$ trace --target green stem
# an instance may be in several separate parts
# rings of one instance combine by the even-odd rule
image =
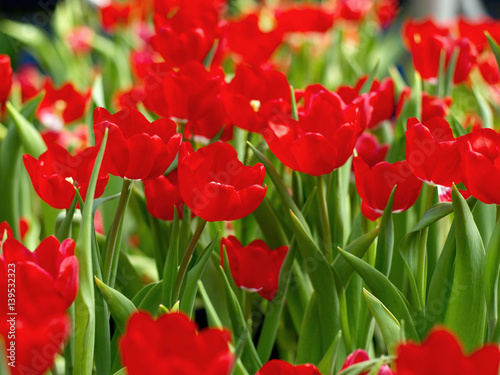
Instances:
[[[207,222],[203,219],[199,217],[199,222],[194,234],[189,243],[179,268],[174,287],[173,297],[172,301],[175,303],[179,298],[181,286],[187,272],[187,269],[196,246],[205,226]]]
[[[112,275],[113,264],[115,264],[119,255],[119,251],[117,251],[118,236],[124,214],[126,210],[132,189],[133,181],[128,179],[124,179],[121,193],[116,212],[109,232],[107,238],[107,242],[105,254],[105,259],[103,272],[104,282],[108,285],[112,287],[114,283],[114,278]]]
[[[317,181],[318,197],[321,219],[323,234],[324,247],[325,251],[325,255],[329,263],[333,262],[332,240],[330,228],[330,224],[326,199],[324,185],[324,178],[322,175],[317,177]]]

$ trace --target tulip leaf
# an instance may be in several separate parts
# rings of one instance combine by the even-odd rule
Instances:
[[[179,264],[178,256],[179,246],[179,215],[176,207],[174,205],[174,216],[167,256],[164,266],[163,275],[163,280],[162,301],[169,308],[176,302],[172,300],[173,296],[173,289],[177,275],[177,272]]]
[[[488,33],[490,32],[485,32],[485,34],[487,38],[492,51],[493,51],[494,54],[498,65],[500,68],[500,47],[493,37]]]
[[[46,151],[47,147],[40,134],[30,122],[9,102],[7,102],[6,107],[11,117],[20,137],[22,143],[26,152],[36,158],[37,158]]]
[[[103,157],[108,135],[108,130],[106,129],[101,146],[94,165],[88,187],[86,199],[87,204],[84,205],[82,215],[82,221],[79,234],[75,248],[75,254],[79,263],[79,281],[80,285],[75,302],[75,326],[82,328],[75,331],[75,374],[80,375],[91,375],[93,367],[95,332],[95,311],[94,288],[92,254],[92,230],[93,226],[92,205],[93,200],[100,168]]]
[[[248,141],[248,145],[252,150],[259,161],[265,166],[266,172],[271,179],[279,195],[282,202],[287,209],[291,210],[298,219],[307,232],[310,233],[310,230],[304,217],[302,213],[297,206],[288,192],[287,188],[271,162],[267,157]]]
[[[138,306],[138,309],[147,311],[152,315],[156,316],[161,302],[163,286],[163,281],[159,281],[152,286],[148,291]]]
[[[250,370],[251,373],[255,373],[262,367],[262,363],[256,350],[249,330],[241,307],[236,296],[229,283],[229,281],[223,269],[219,265],[219,270],[225,283],[228,300],[228,308],[230,312],[230,316],[232,321],[233,333],[236,343],[236,348],[238,348],[241,341],[243,341],[245,346],[243,349],[243,362],[246,368]]]
[[[296,246],[292,245],[289,249],[284,260],[280,271],[277,292],[272,302],[273,309],[267,309],[257,347],[257,351],[261,360],[264,362],[268,361],[271,355],[276,339],[279,323],[281,319],[283,309],[292,273],[293,262],[295,258]]]
[[[490,332],[490,337],[498,319],[498,288],[500,265],[500,218],[488,243],[484,274],[485,272],[485,279],[486,297],[489,314]]]
[[[144,286],[134,297],[132,301],[136,307],[140,306],[146,296],[146,295],[158,284],[163,282],[154,282]]]
[[[321,324],[317,323],[321,321],[321,313],[319,303],[320,301],[316,292],[314,292],[311,297],[307,306],[299,335],[296,362],[298,364],[302,364],[307,363],[318,364],[328,350],[328,345],[327,349],[323,349],[322,340],[318,340],[324,336]],[[332,342],[334,335],[332,335]]]
[[[485,249],[479,232],[474,222],[472,213],[465,200],[454,185],[452,192],[452,200],[455,216],[456,256],[452,290],[445,318],[445,325],[451,328],[460,338],[467,350],[472,350],[478,347],[483,343],[486,314],[484,275]]]
[[[359,258],[362,258],[379,233],[379,229],[376,229],[370,232],[369,232],[354,240],[346,246],[344,250],[354,255]],[[347,288],[350,280],[355,272],[355,271],[342,255],[338,254],[334,260],[332,266],[342,282],[343,287]]]
[[[369,93],[372,85],[377,75],[380,63],[380,59],[378,59],[376,63],[370,72],[365,82],[361,88],[359,94]]]
[[[288,241],[284,230],[273,208],[272,207],[268,197],[265,197],[261,204],[259,206],[253,213],[259,227],[263,234],[267,244],[272,248],[276,248],[280,246],[287,245]]]
[[[198,286],[198,282],[201,278],[204,272],[214,248],[217,243],[219,243],[220,231],[205,248],[201,253],[197,262],[188,272],[184,282],[185,284],[184,289],[180,298],[180,309],[191,317],[192,314]]]
[[[376,257],[375,268],[388,277],[391,266],[393,256],[394,238],[393,218],[392,217],[393,202],[397,186],[394,186],[381,219],[376,250]]]
[[[479,109],[479,113],[482,120],[482,126],[485,128],[493,128],[493,113],[490,105],[475,84],[472,88],[472,91],[476,100]],[[462,128],[463,130],[463,125]]]
[[[77,203],[78,199],[76,193],[75,196],[70,207],[67,212],[63,213],[64,217],[61,222],[58,228],[56,223],[56,230],[57,236],[56,234],[57,239],[61,242],[65,239],[71,237],[71,226],[76,208]]]
[[[293,227],[300,252],[305,263],[305,267],[307,271],[318,297],[319,319],[321,330],[321,338],[323,351],[319,354],[325,353],[332,341],[335,333],[340,326],[339,308],[338,299],[336,293],[333,271],[330,265],[322,252],[312,238],[311,238],[292,211],[290,211]]]
[[[130,315],[137,311],[135,306],[132,301],[131,301],[120,292],[108,286],[96,277],[95,276],[95,281],[98,288],[100,292],[107,304],[109,308],[111,314],[116,324],[118,329],[122,332],[124,332],[126,324]]]
[[[332,375],[334,374],[334,370],[340,347],[341,343],[342,332],[340,330],[335,337],[327,352],[320,362],[317,367],[321,374]]]
[[[376,321],[380,329],[389,353],[394,353],[395,346],[399,341],[401,328],[398,321],[391,312],[387,309],[383,303],[372,294],[363,288],[363,292],[366,302]]]
[[[403,320],[406,322],[407,336],[417,341],[419,337],[415,328],[414,321],[406,300],[400,291],[391,283],[387,277],[377,270],[361,259],[339,248],[340,253],[351,265],[361,277],[370,289],[373,294],[392,312],[399,321]]]

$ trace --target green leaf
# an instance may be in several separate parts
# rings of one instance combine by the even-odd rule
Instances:
[[[302,213],[297,206],[288,192],[287,188],[279,175],[273,165],[267,157],[254,146],[250,143],[247,144],[252,150],[257,158],[266,168],[266,172],[271,179],[278,193],[283,204],[287,209],[291,210],[298,219],[307,232],[310,233],[307,223]]]
[[[376,63],[370,72],[366,81],[363,85],[359,93],[359,94],[368,93],[369,93],[371,87],[375,78],[376,78],[378,71],[378,70],[380,63],[380,59],[378,59]]]
[[[242,359],[245,366],[252,373],[254,373],[262,367],[262,363],[258,355],[249,332],[242,309],[234,292],[231,287],[224,271],[221,266],[219,269],[225,283],[228,300],[228,308],[229,310],[233,328],[233,333],[237,349],[240,341],[244,342],[245,347],[243,348],[244,356]]]
[[[131,314],[137,311],[135,306],[132,301],[131,301],[120,292],[108,286],[96,277],[95,276],[95,281],[98,288],[100,292],[107,304],[110,312],[116,324],[118,329],[122,332],[124,332],[126,324]]]
[[[7,102],[6,107],[9,113],[13,120],[15,126],[20,137],[22,143],[26,152],[36,158],[37,158],[46,151],[47,147],[40,134],[30,122],[9,102]]]
[[[327,352],[323,358],[320,362],[317,367],[320,373],[324,374],[333,375],[334,373],[334,369],[336,361],[339,351],[341,343],[342,332],[340,330],[335,337]]]
[[[452,289],[444,324],[451,328],[459,337],[469,352],[483,344],[486,313],[484,274],[485,249],[479,232],[474,222],[472,213],[463,197],[454,185],[452,192],[452,200],[455,216],[455,230],[457,247]]]
[[[158,312],[159,307],[161,303],[162,294],[163,286],[162,287],[163,281],[158,281],[160,282],[154,283],[152,287],[148,288],[146,294],[138,306],[138,309],[148,311],[151,315],[156,316]]]
[[[369,232],[354,240],[346,246],[344,250],[350,253],[359,258],[362,258],[379,233],[379,229],[376,229],[370,232]],[[355,271],[342,255],[338,254],[333,262],[332,266],[342,282],[342,286],[346,288]]]
[[[372,294],[363,288],[363,294],[370,310],[372,313],[380,329],[389,353],[394,353],[395,347],[399,341],[401,328],[398,321],[391,312],[387,309],[383,303]]]
[[[309,301],[308,306],[307,306],[299,335],[296,363],[301,364],[307,363],[318,364],[324,356],[328,350],[328,345],[327,349],[323,349],[322,340],[318,339],[323,337],[322,327],[319,323],[321,319],[321,313],[319,303],[320,301],[317,292],[314,292]],[[332,334],[332,342],[334,336]]]
[[[407,334],[411,339],[418,340],[419,337],[415,328],[415,324],[407,302],[400,291],[391,283],[387,277],[364,261],[349,253],[339,248],[340,253],[352,266],[365,282],[373,294],[379,298],[384,305],[392,312],[399,321],[405,320],[406,324]]]
[[[169,308],[176,302],[172,300],[173,296],[173,290],[177,274],[179,263],[178,257],[179,245],[179,215],[176,207],[174,207],[174,216],[167,256],[164,267],[163,274],[163,283],[162,300],[165,305]]]
[[[379,230],[378,241],[377,243],[375,268],[388,277],[391,266],[393,254],[394,240],[394,234],[392,212],[394,196],[396,191],[397,186],[394,186],[381,219]]]
[[[315,291],[318,297],[319,318],[319,322],[321,329],[322,355],[326,352],[332,341],[335,333],[340,327],[339,305],[335,287],[335,283],[332,268],[319,248],[312,238],[311,238],[292,211],[290,211],[293,226],[296,239],[303,259],[306,264],[304,266],[309,275]]]
[[[498,288],[500,264],[500,218],[496,225],[493,233],[489,241],[486,258],[484,274],[485,274],[485,279],[486,297],[489,314],[490,330],[490,336],[498,320]]]
[[[92,230],[93,226],[92,205],[99,172],[105,150],[108,134],[108,130],[106,130],[102,143],[93,168],[87,192],[86,203],[83,208],[82,217],[82,222],[75,249],[75,255],[79,262],[79,280],[80,284],[77,296],[75,302],[75,327],[80,327],[75,333],[75,365],[74,369],[76,375],[91,375],[93,367],[95,332],[95,311],[93,271],[92,256]]]
[[[490,46],[495,56],[498,65],[500,68],[500,47],[498,44],[492,37],[489,33],[490,32],[485,32],[485,34],[488,40]]]
[[[220,232],[206,247],[201,253],[197,262],[194,266],[188,273],[184,282],[185,284],[184,289],[180,298],[180,309],[190,316],[192,315],[195,300],[198,287],[198,282],[201,278],[204,272],[216,244],[219,243]]]

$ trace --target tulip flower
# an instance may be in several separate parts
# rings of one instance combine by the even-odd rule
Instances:
[[[460,18],[458,22],[458,32],[461,37],[469,39],[475,46],[479,53],[481,53],[488,48],[488,41],[486,37],[485,32],[489,33],[495,41],[500,42],[500,26],[496,20],[491,18],[485,18],[471,21],[463,18]]]
[[[488,53],[486,57],[481,59],[478,64],[479,72],[480,70],[481,75],[486,82],[491,85],[494,85],[500,82],[500,74],[498,64],[495,57],[492,53]]]
[[[37,95],[43,87],[43,79],[39,71],[34,65],[30,64],[24,64],[18,69],[14,75],[14,81],[18,83],[21,88],[21,98],[23,103]]]
[[[364,216],[373,221],[381,216],[386,206],[393,188],[397,185],[393,205],[393,212],[401,212],[411,207],[417,200],[421,190],[422,182],[411,171],[407,161],[398,162],[391,164],[387,162],[380,162],[371,168],[362,158],[358,156],[353,161],[355,174],[356,188],[362,200],[361,210]]]
[[[368,353],[364,350],[360,349],[356,349],[355,351],[348,355],[341,369],[341,371],[353,365],[367,361],[370,359]],[[395,375],[388,365],[382,365],[378,371],[376,375]],[[360,375],[368,375],[370,371],[365,371],[367,372],[360,373]]]
[[[399,375],[498,375],[500,364],[500,351],[497,345],[485,345],[469,355],[464,354],[463,349],[461,344],[455,336],[445,328],[437,328],[432,331],[424,341],[420,344],[410,342],[399,345],[397,350],[396,367],[396,373]]]
[[[48,145],[48,150],[37,159],[27,154],[23,156],[24,164],[32,182],[34,189],[41,199],[51,206],[58,209],[64,209],[69,208],[76,194],[75,187],[80,189],[80,195],[85,199],[87,191],[98,150],[94,147],[87,148],[73,156],[61,146],[55,143]],[[102,195],[109,178],[106,172],[101,169],[97,183],[95,197]]]
[[[180,218],[182,218],[184,204],[180,193],[176,169],[166,176],[162,175],[152,179],[144,180],[144,191],[146,199],[146,208],[151,215],[162,220],[173,220],[174,216],[174,207],[176,207]]]
[[[323,33],[328,31],[333,26],[334,20],[333,12],[329,11],[326,7],[312,6],[309,4],[299,5],[292,7],[283,9],[281,8],[276,9],[275,17],[277,22],[277,27],[285,33],[296,32],[304,33],[311,32],[316,32]]]
[[[29,374],[42,375],[52,366],[55,357],[70,334],[70,320],[65,311],[75,299],[78,287],[78,263],[74,254],[75,242],[69,239],[60,244],[56,238],[52,236],[42,241],[35,251],[31,252],[15,239],[9,237],[3,244],[3,253],[0,257],[0,288],[5,303],[0,307],[0,311],[5,318],[0,324],[0,334],[5,337],[7,356],[10,356],[9,349],[12,339],[8,340],[11,324],[15,325],[15,367],[10,367],[13,375]],[[15,289],[15,304],[8,304],[7,291]],[[13,316],[6,313],[15,313],[14,319],[9,321]]]
[[[382,121],[391,119],[394,113],[395,105],[394,83],[392,79],[388,78],[380,82],[374,79],[368,95],[369,104],[372,108],[371,115],[367,119],[367,123],[363,125],[363,127],[374,128],[382,122]],[[364,75],[357,83],[354,87],[345,86],[341,86],[337,91],[338,94],[346,104],[350,104],[356,100],[360,96],[360,92],[368,77]]]
[[[308,93],[318,88],[311,88],[304,93],[305,102],[304,111],[300,113],[298,122],[284,115],[273,116],[269,120],[268,129],[263,133],[271,152],[283,163],[294,170],[317,176],[327,174],[343,165],[351,155],[361,130],[359,123],[358,111],[348,111],[342,100],[337,94],[321,90],[314,94]]]
[[[0,222],[0,245],[1,245],[4,239],[9,238],[13,238],[14,236],[13,232],[9,225],[6,221],[2,221],[4,222]]]
[[[265,242],[261,240],[256,240],[252,242],[247,246],[243,247],[237,238],[232,235],[227,238],[222,238],[221,243],[221,263],[224,267],[223,247],[225,247],[232,276],[237,286],[243,289],[259,293],[263,297],[271,301],[275,297],[278,287],[279,275],[281,267],[288,250],[288,246],[282,246],[272,251]]]
[[[186,123],[184,135],[189,138],[193,135],[199,135],[209,139],[213,138],[221,129],[225,123],[226,118],[223,104],[220,100],[220,92],[225,85],[223,69],[219,68],[207,71],[201,63],[196,61],[191,61],[174,71],[166,64],[155,64],[150,67],[150,71],[146,76],[144,80],[146,95],[145,105],[160,116],[175,118]]]
[[[295,366],[285,361],[281,360],[271,360],[264,365],[255,375],[277,375],[275,374],[284,375],[321,375],[318,369],[312,364],[307,364],[299,365]]]
[[[94,130],[96,141],[96,145],[99,149],[106,128],[109,129],[108,141],[103,161],[103,169],[116,176],[133,180],[141,180],[157,177],[165,172],[174,159],[182,141],[182,135],[176,133],[176,125],[171,119],[160,119],[150,123],[139,111],[129,108],[123,110],[112,115],[103,108],[97,108],[94,112]]]
[[[220,142],[216,142],[202,148],[195,152],[190,142],[185,142],[181,145],[179,156],[178,176],[181,196],[185,204],[190,208],[193,213],[207,221],[237,220],[249,215],[258,207],[264,198],[267,190],[267,185],[262,186],[265,175],[265,167],[259,163],[253,166],[245,166],[238,160],[236,151],[231,145]]]
[[[459,184],[462,180],[460,164],[460,154],[457,142],[448,123],[444,118],[435,117],[421,124],[416,118],[410,118],[407,123],[406,140],[406,159],[413,174],[423,181],[433,185],[439,185],[450,187],[454,184]]]
[[[459,138],[458,143],[462,159],[461,167],[464,183],[468,191],[475,197],[485,203],[492,204],[500,204],[500,134],[492,129],[482,128]]]
[[[102,26],[105,31],[110,32],[114,30],[118,26],[127,24],[131,14],[132,8],[130,4],[125,4],[118,1],[112,1],[99,9],[101,18]]]
[[[90,90],[83,92],[77,91],[72,83],[66,83],[58,89],[54,87],[50,79],[46,79],[44,86],[45,95],[37,111],[37,116],[41,123],[47,127],[52,129],[59,130],[65,125],[80,119],[84,114],[90,98]]]
[[[389,145],[381,145],[376,137],[372,134],[365,131],[361,134],[356,143],[355,147],[358,154],[371,168],[376,164],[385,160],[385,157],[388,151]]]
[[[452,103],[452,97],[446,97],[442,98],[435,96],[433,96],[423,91],[422,96],[422,110],[421,121],[424,122],[434,117],[445,117],[449,114],[449,109]],[[411,93],[411,88],[405,87],[401,93],[398,102],[396,109],[396,117],[399,117],[403,108],[406,102],[410,99]]]
[[[11,89],[12,83],[12,71],[11,62],[9,56],[4,54],[0,54],[0,103],[4,103],[7,99],[9,95]]]
[[[290,89],[288,81],[285,75],[278,71],[253,68],[243,65],[239,65],[236,69],[235,76],[222,93],[221,98],[224,104],[229,120],[237,127],[253,132],[261,132],[266,128],[268,118],[277,113],[286,113],[290,111]]]
[[[254,13],[249,14],[240,19],[229,22],[226,32],[227,44],[228,49],[239,57],[238,62],[242,62],[257,67],[267,63],[271,56],[281,43],[283,38],[283,31],[277,28],[276,21],[272,15],[262,11],[260,14]]]
[[[438,77],[441,51],[445,51],[445,67],[450,69],[449,65],[454,49],[459,51],[454,74],[453,80],[455,84],[461,83],[467,79],[470,71],[475,66],[478,53],[476,48],[472,42],[466,38],[456,38],[451,35],[448,29],[437,26],[431,21],[427,20],[421,23],[416,23],[410,22],[405,25],[403,32],[409,49],[412,55],[414,66],[424,80],[434,80]]]
[[[173,313],[165,314],[154,320],[146,312],[135,312],[129,320],[124,333],[119,342],[119,347],[123,363],[129,375],[155,374],[162,375],[178,374],[193,375],[203,374],[210,375],[229,375],[235,360],[235,355],[228,349],[231,338],[230,334],[225,330],[209,328],[198,331],[197,324],[181,313]]]

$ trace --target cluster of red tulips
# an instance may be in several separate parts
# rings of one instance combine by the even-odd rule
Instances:
[[[500,23],[490,18],[444,21],[408,19],[396,0],[267,1],[183,0],[113,1],[101,6],[73,0],[57,5],[50,33],[38,26],[0,19],[0,31],[20,50],[29,51],[38,64],[11,64],[17,56],[0,55],[0,271],[1,275],[0,374],[70,374],[347,375],[426,375],[467,374],[496,375],[500,373],[500,325],[498,321],[500,270],[500,90]]]

